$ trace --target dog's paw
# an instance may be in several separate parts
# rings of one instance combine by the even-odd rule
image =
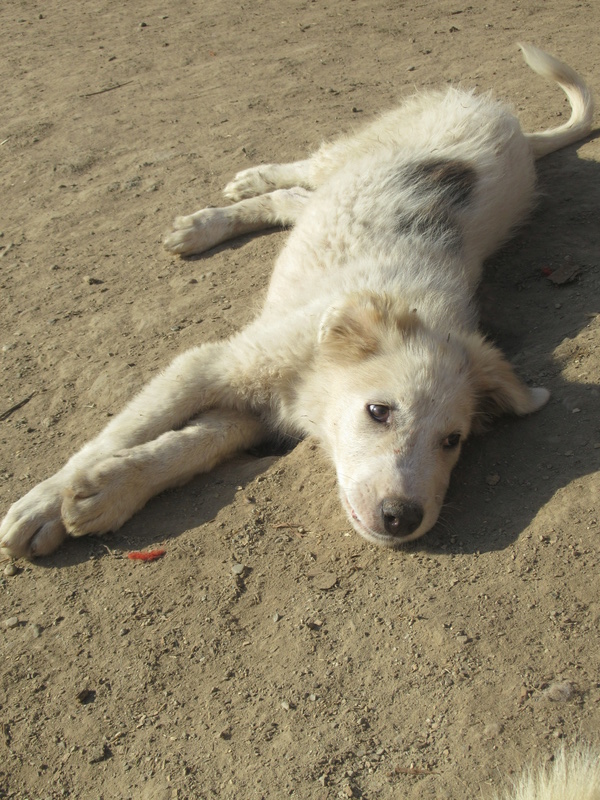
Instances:
[[[76,473],[63,493],[61,512],[64,524],[69,535],[77,537],[93,533],[100,534],[117,530],[138,510],[144,505],[148,498],[143,472],[135,460],[128,455],[128,450],[110,456],[89,469]]]
[[[227,215],[223,213],[223,209],[213,208],[206,208],[191,215],[178,217],[174,223],[172,232],[166,236],[163,243],[166,250],[174,254],[183,256],[201,253],[217,245],[225,239],[229,223]]]
[[[257,196],[272,191],[277,188],[276,183],[268,178],[269,165],[265,165],[260,167],[253,167],[237,173],[231,182],[227,184],[224,190],[224,194],[230,201],[236,201]]]
[[[61,519],[61,500],[62,482],[55,476],[33,488],[29,493],[12,505],[0,526],[0,549],[9,556],[28,558],[47,555],[54,551],[66,537],[66,531]]]

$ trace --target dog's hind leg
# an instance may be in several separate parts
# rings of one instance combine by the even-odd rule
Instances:
[[[227,185],[224,190],[225,196],[232,201],[236,201],[265,194],[274,190],[296,187],[303,187],[309,189],[315,188],[311,179],[311,158],[297,162],[268,164],[252,167],[239,172],[235,176]]]
[[[62,518],[69,534],[75,536],[117,530],[152,497],[166,489],[186,482],[196,474],[209,471],[216,465],[234,454],[257,444],[264,438],[266,431],[258,417],[248,413],[218,409],[205,413],[179,430],[166,432],[154,440],[112,454],[89,469],[76,473],[64,493],[62,505]]]
[[[241,235],[266,229],[271,227],[293,225],[302,211],[310,195],[309,191],[300,187],[280,189],[255,197],[243,200],[226,207],[216,208],[205,208],[191,215],[177,218],[173,230],[164,240],[164,247],[173,254],[188,255],[201,253],[223,242]]]

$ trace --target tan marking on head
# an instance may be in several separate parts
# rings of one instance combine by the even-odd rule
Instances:
[[[419,327],[420,321],[415,310],[411,310],[407,304],[385,295],[380,295],[373,293],[350,295],[342,306],[331,308],[326,314],[321,325],[319,340],[325,354],[339,360],[355,360],[369,357],[378,353],[384,340],[390,333],[407,337]]]

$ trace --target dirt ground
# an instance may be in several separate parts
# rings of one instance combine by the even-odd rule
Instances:
[[[593,137],[540,163],[541,202],[529,225],[489,265],[482,294],[484,325],[528,380],[552,390],[551,404],[531,418],[502,420],[487,436],[471,440],[454,477],[443,520],[423,539],[395,553],[369,545],[352,532],[338,503],[333,472],[311,440],[284,456],[245,457],[156,499],[114,536],[67,542],[53,558],[1,566],[0,797],[39,800],[68,797],[170,800],[177,798],[418,798],[422,800],[488,798],[528,761],[543,762],[562,744],[600,741],[599,455],[600,297],[600,139]],[[347,131],[415,88],[461,82],[512,100],[529,130],[552,126],[569,113],[563,93],[534,76],[522,62],[514,42],[528,39],[574,65],[600,94],[599,4],[569,0],[503,0],[478,7],[447,0],[400,3],[389,0],[268,0],[240,5],[226,0],[109,2],[6,0],[1,7],[3,105],[0,140],[3,199],[0,226],[0,499],[2,512],[93,435],[151,375],[187,346],[228,334],[251,319],[286,232],[244,239],[195,259],[177,260],[160,249],[173,215],[220,202],[220,190],[235,171],[259,162],[296,159],[341,130]],[[128,551],[163,546],[166,557],[148,564],[130,561]],[[546,275],[562,266],[579,275],[558,287]]]

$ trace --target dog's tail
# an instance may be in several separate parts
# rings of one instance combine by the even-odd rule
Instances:
[[[537,159],[582,139],[590,132],[594,107],[590,90],[582,78],[571,68],[552,56],[530,44],[520,44],[525,61],[539,75],[555,82],[561,87],[567,96],[572,109],[571,117],[566,123],[556,128],[537,133],[526,134],[531,144],[535,158]]]

